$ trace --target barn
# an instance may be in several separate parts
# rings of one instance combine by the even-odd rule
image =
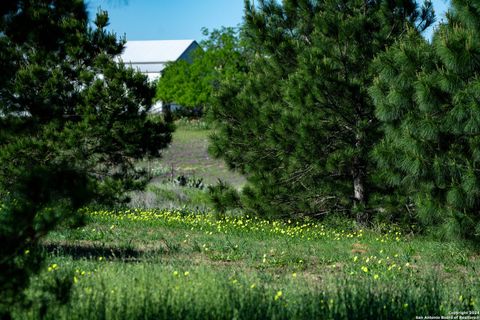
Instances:
[[[148,41],[126,41],[125,49],[120,58],[127,66],[130,66],[148,76],[149,80],[152,81],[157,80],[161,75],[162,70],[164,69],[167,63],[182,60],[191,61],[193,52],[200,46],[195,40],[150,40]],[[152,112],[161,112],[161,102],[158,102],[152,107]]]
[[[198,44],[195,40],[151,40],[149,41],[129,41],[126,43],[124,51],[120,58],[127,65],[129,65],[133,68],[138,70],[147,75],[150,80],[156,80],[161,76],[161,72],[167,63],[180,60],[191,61],[193,51],[200,46]]]

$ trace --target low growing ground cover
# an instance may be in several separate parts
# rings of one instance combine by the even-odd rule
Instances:
[[[480,312],[480,255],[464,243],[445,243],[409,235],[393,228],[381,230],[365,230],[352,225],[331,227],[312,221],[271,221],[248,217],[220,217],[214,214],[166,210],[131,210],[123,211],[86,211],[88,225],[74,230],[61,229],[50,234],[43,244],[48,257],[47,270],[34,280],[28,293],[34,302],[26,311],[17,313],[18,319],[204,319],[208,318],[221,319],[319,319],[338,318],[361,319],[412,319],[416,316],[437,316],[460,312]]]

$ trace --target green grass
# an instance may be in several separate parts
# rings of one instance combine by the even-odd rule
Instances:
[[[193,125],[184,121],[179,126],[163,159],[139,163],[155,176],[145,191],[133,193],[130,205],[133,209],[126,211],[87,211],[87,225],[77,229],[61,228],[49,234],[42,244],[47,259],[44,271],[32,280],[27,296],[32,303],[14,311],[15,319],[413,319],[417,316],[433,316],[448,315],[452,312],[472,312],[471,316],[480,311],[480,255],[478,250],[465,243],[443,242],[402,233],[391,226],[367,230],[339,220],[327,226],[310,220],[294,221],[267,221],[240,215],[223,217],[212,212],[206,189],[180,186],[172,181],[180,175],[204,180],[205,185],[214,184],[221,179],[240,189],[245,182],[244,178],[228,171],[223,162],[211,158],[207,152],[209,130],[200,122]]]
[[[229,170],[223,161],[213,158],[208,153],[208,138],[212,131],[199,126],[194,126],[190,127],[186,124],[179,124],[173,135],[171,145],[163,154],[162,158],[146,164],[151,171],[158,173],[157,182],[165,179],[177,177],[181,175],[192,177],[202,178],[207,185],[217,184],[219,178],[236,187],[241,188],[245,182],[244,177]]]
[[[212,133],[202,121],[198,122],[179,121],[170,146],[164,152],[162,158],[145,161],[141,161],[138,165],[148,170],[154,178],[144,191],[131,193],[131,201],[129,206],[133,208],[145,208],[149,209],[158,208],[187,208],[191,210],[204,211],[212,208],[207,192],[207,186],[217,184],[220,179],[240,190],[245,183],[245,178],[239,174],[230,171],[222,160],[212,158],[208,153],[208,136]],[[180,175],[191,179],[204,181],[202,190],[191,186],[180,186],[174,182]]]
[[[199,215],[179,210],[175,211],[162,210],[154,211],[132,210],[128,212],[89,212],[87,226],[74,230],[64,229],[51,233],[44,243],[50,268],[33,281],[29,294],[35,302],[27,311],[17,313],[17,319],[219,319],[334,319],[338,318],[361,319],[412,319],[420,315],[445,315],[453,311],[479,311],[480,295],[480,259],[478,251],[462,243],[446,243],[401,234],[396,228],[383,233],[351,227],[333,228],[309,221],[272,222],[244,217],[217,219],[214,214]],[[36,296],[45,283],[63,283],[62,279],[74,280],[71,299],[66,305],[55,303],[55,297],[66,291],[56,289],[48,295]]]

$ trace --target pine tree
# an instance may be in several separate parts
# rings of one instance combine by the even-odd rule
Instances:
[[[94,22],[95,27],[90,26],[85,4],[82,0],[19,0],[2,2],[0,8],[0,144],[0,271],[0,319],[8,318],[8,312],[14,304],[20,302],[22,290],[27,286],[30,275],[41,269],[38,241],[60,223],[78,223],[81,217],[76,210],[94,201],[101,203],[110,203],[124,199],[125,191],[140,187],[145,183],[145,174],[136,170],[133,161],[148,155],[159,155],[159,151],[169,143],[172,129],[169,123],[151,120],[147,116],[155,90],[148,82],[146,77],[113,60],[123,49],[124,41],[119,41],[114,34],[105,31],[108,21],[107,12],[99,12]]]
[[[375,118],[373,105],[367,91],[372,80],[371,63],[376,55],[410,27],[423,31],[434,19],[429,1],[420,9],[415,1],[374,1],[352,0],[347,1],[329,0],[320,1],[298,0],[285,0],[282,5],[275,1],[260,1],[256,8],[247,0],[245,23],[243,33],[250,52],[249,71],[225,82],[210,115],[217,124],[217,132],[213,139],[212,150],[215,155],[224,158],[229,165],[245,174],[248,180],[243,199],[246,207],[267,214],[294,215],[322,215],[333,210],[349,213],[356,206],[359,221],[367,220],[364,209],[376,187],[372,178],[374,166],[369,156],[372,146],[379,140],[378,122]]]
[[[397,189],[397,195],[406,197],[415,204],[416,214],[425,227],[433,227],[442,234],[480,240],[480,177],[479,173],[480,145],[480,5],[477,1],[463,0],[454,0],[446,22],[438,27],[430,44],[413,30],[403,39],[381,56],[377,60],[378,75],[371,90],[376,106],[376,114],[383,124],[385,136],[374,152],[381,168],[384,180]]]

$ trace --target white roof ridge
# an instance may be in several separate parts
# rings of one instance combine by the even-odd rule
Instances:
[[[171,42],[180,41],[197,41],[194,39],[190,39],[186,38],[188,39],[153,39],[135,40],[127,40],[127,42],[148,42],[152,41],[156,42],[156,41],[160,42],[164,42],[173,41]]]
[[[175,61],[182,56],[182,55],[192,44],[197,42],[194,40],[132,40],[126,42],[124,51],[120,58],[124,63],[163,63],[171,61]]]

